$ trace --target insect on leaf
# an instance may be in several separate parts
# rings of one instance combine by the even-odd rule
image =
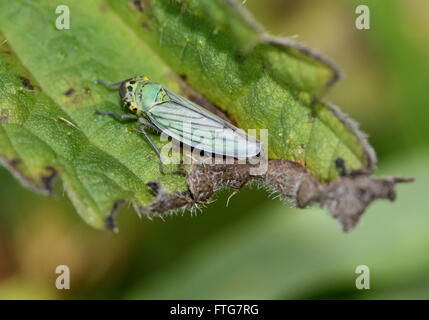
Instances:
[[[256,23],[245,9],[235,1],[191,0],[96,0],[90,1],[68,0],[37,1],[27,0],[0,1],[0,156],[3,162],[23,183],[46,193],[52,192],[52,179],[57,176],[61,179],[70,198],[84,220],[96,227],[114,229],[114,214],[124,200],[131,203],[137,210],[156,214],[179,208],[189,208],[208,201],[215,191],[224,185],[240,188],[254,177],[249,174],[250,166],[168,166],[169,171],[184,169],[184,175],[159,173],[158,156],[135,129],[135,123],[94,116],[94,110],[119,112],[121,107],[117,92],[109,91],[94,82],[99,79],[115,82],[143,74],[184,97],[202,101],[205,107],[226,112],[230,121],[240,129],[268,129],[268,155],[270,159],[268,171],[258,179],[302,207],[315,202],[327,207],[348,229],[355,224],[369,202],[377,198],[392,198],[394,183],[403,180],[375,181],[368,177],[375,167],[375,156],[364,135],[338,109],[322,99],[323,94],[339,77],[338,71],[331,62],[309,49],[289,40],[270,36]],[[71,16],[70,29],[59,30],[53,25],[57,5],[68,5]],[[348,198],[340,193],[346,183],[350,190],[368,191],[367,200]],[[164,144],[154,132],[150,137],[159,149]],[[333,202],[328,193],[346,202]],[[357,172],[361,179],[357,184]]]

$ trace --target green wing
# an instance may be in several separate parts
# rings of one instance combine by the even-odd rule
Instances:
[[[255,156],[261,152],[261,143],[256,139],[246,134],[241,130],[237,128],[200,106],[174,93],[167,89],[163,88],[170,98],[151,107],[147,112],[148,117],[153,124],[164,133],[181,142],[189,146],[214,154],[223,155],[242,159]]]

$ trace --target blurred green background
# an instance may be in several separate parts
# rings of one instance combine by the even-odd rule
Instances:
[[[336,222],[320,209],[294,210],[278,199],[271,200],[265,191],[248,187],[235,196],[226,208],[227,190],[220,193],[217,201],[194,217],[187,213],[162,220],[139,220],[131,208],[124,208],[118,216],[119,234],[96,231],[86,225],[76,213],[57,182],[57,199],[39,196],[25,189],[4,169],[0,167],[0,298],[71,299],[122,298],[165,299],[207,298],[220,299],[336,299],[425,299],[429,298],[429,217],[426,203],[429,187],[429,127],[426,123],[429,118],[429,22],[427,15],[429,4],[428,0],[379,0],[375,1],[341,0],[246,0],[245,5],[272,34],[284,36],[295,36],[299,41],[319,50],[337,63],[347,76],[329,92],[329,98],[360,123],[378,153],[380,169],[376,175],[393,175],[414,176],[418,179],[414,184],[398,186],[398,200],[394,203],[379,201],[371,206],[356,229],[349,234],[342,233]],[[71,272],[71,290],[58,291],[55,287],[55,267],[62,264],[69,265]],[[371,30],[355,29],[355,7],[360,4],[368,4],[371,10]],[[355,267],[366,264],[370,269],[371,290],[357,290],[355,286]]]

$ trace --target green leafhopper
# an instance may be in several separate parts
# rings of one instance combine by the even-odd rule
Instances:
[[[160,158],[160,153],[148,134],[146,133],[145,128],[164,133],[187,146],[212,154],[241,159],[253,158],[262,152],[262,143],[255,138],[246,134],[241,130],[193,102],[175,93],[158,83],[151,81],[146,77],[135,77],[116,84],[109,84],[102,81],[98,81],[110,88],[119,88],[119,94],[125,109],[132,112],[124,114],[96,111],[97,114],[108,115],[121,119],[134,119],[140,123],[139,131],[143,133],[148,142]],[[159,169],[163,172],[161,160]]]

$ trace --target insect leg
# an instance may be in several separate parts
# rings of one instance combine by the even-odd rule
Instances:
[[[150,129],[156,133],[160,133],[161,131],[154,125],[144,118],[143,117],[139,117],[138,122],[143,124],[144,126],[145,127],[146,127]]]
[[[156,146],[153,141],[147,133],[146,133],[144,125],[139,127],[139,132],[141,132],[145,137],[148,142],[159,158],[159,164],[160,172],[163,174],[165,174],[163,169],[163,165],[160,152]]]
[[[122,120],[126,120],[137,119],[137,116],[133,114],[120,114],[112,112],[105,112],[97,110],[96,109],[95,114],[106,115],[108,115],[116,118]]]
[[[100,79],[96,80],[96,82],[103,85],[108,88],[113,89],[118,89],[122,83],[123,82],[114,83],[110,83],[103,80],[98,80]]]

